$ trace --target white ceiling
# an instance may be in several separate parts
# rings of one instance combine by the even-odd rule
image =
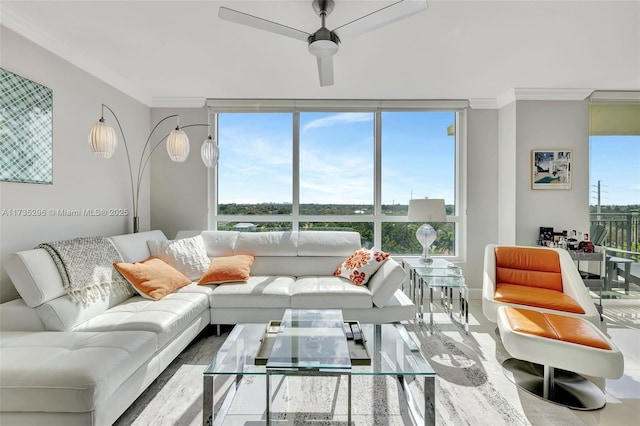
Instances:
[[[334,62],[335,86],[319,87],[315,57],[308,54],[306,43],[217,19],[218,7],[222,5],[309,32],[315,31],[320,25],[309,0],[263,1],[13,1],[1,0],[0,22],[148,105],[163,106],[191,99],[200,102],[205,98],[384,99],[466,99],[491,103],[513,89],[573,89],[640,90],[640,1],[470,1],[430,0],[426,11],[350,40],[343,40]],[[331,29],[392,2],[388,0],[336,0],[335,11],[328,17],[327,26]]]

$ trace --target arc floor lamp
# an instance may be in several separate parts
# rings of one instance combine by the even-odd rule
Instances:
[[[134,180],[131,158],[125,135],[119,120],[114,111],[103,103],[101,118],[93,124],[89,132],[88,141],[91,150],[98,158],[109,159],[113,156],[118,144],[118,139],[112,126],[108,124],[104,118],[105,109],[109,111],[114,118],[120,132],[125,147],[131,183],[133,223],[133,233],[139,232],[139,201],[140,189],[143,175],[153,153],[166,138],[166,151],[173,162],[184,162],[188,157],[190,150],[190,143],[187,135],[182,129],[193,127],[209,127],[209,124],[190,124],[180,127],[178,115],[170,115],[160,120],[152,129],[143,148],[138,164],[137,174]],[[216,141],[209,135],[202,144],[201,151],[201,158],[206,167],[210,168],[216,166],[219,155],[219,149]],[[177,121],[177,127],[154,144],[150,143],[154,134],[162,123],[175,117]]]

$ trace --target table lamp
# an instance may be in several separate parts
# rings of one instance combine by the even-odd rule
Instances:
[[[446,220],[446,212],[444,199],[413,199],[409,201],[408,218],[408,222],[445,222]],[[425,263],[431,263],[432,259],[429,254],[429,248],[436,239],[436,230],[430,225],[426,223],[419,227],[416,233],[416,238],[423,247],[423,251],[420,260]]]

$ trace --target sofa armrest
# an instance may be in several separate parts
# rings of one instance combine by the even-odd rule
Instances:
[[[44,325],[37,314],[35,309],[31,308],[25,304],[24,300],[20,299],[16,299],[5,303],[0,304],[0,331],[44,331],[45,329]]]
[[[372,295],[373,304],[378,307],[384,307],[387,302],[400,287],[406,278],[406,272],[398,262],[391,258],[388,258],[370,279],[367,285]]]

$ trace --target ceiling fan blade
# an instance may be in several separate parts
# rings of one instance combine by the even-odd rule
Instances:
[[[338,36],[342,40],[354,37],[366,32],[373,30],[402,19],[428,8],[428,4],[426,0],[401,0],[387,6],[362,17],[345,24],[333,30]]]
[[[333,65],[333,56],[318,56],[317,59],[318,68],[320,84],[322,86],[330,86],[334,84]]]
[[[218,15],[219,18],[243,25],[289,37],[306,42],[310,34],[303,31],[280,24],[264,19],[238,11],[224,7],[220,7]]]

